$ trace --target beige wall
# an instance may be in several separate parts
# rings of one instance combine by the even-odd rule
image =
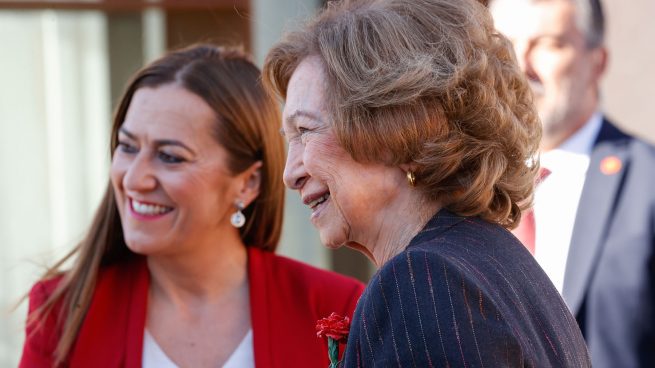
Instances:
[[[607,43],[610,53],[609,68],[603,84],[603,104],[606,112],[619,125],[629,132],[635,133],[647,139],[651,142],[655,142],[655,21],[655,0],[632,0],[628,2],[621,0],[604,0],[605,9],[608,23],[607,36]]]

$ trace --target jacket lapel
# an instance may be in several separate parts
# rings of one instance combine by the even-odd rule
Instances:
[[[273,349],[271,337],[272,329],[271,325],[274,321],[276,316],[270,315],[270,303],[269,289],[266,284],[272,275],[269,262],[266,261],[265,254],[255,247],[247,247],[248,251],[248,271],[250,294],[251,321],[253,333],[253,346],[255,362],[256,367],[273,367]],[[270,290],[275,290],[273,286]]]
[[[125,338],[125,352],[126,356],[125,363],[125,368],[141,368],[142,364],[144,334],[146,323],[148,296],[150,277],[145,260],[136,263],[132,269],[134,271],[126,273],[130,280],[125,282],[131,283],[131,292],[127,304],[131,307],[128,313],[127,330],[127,334]]]
[[[604,240],[611,222],[614,208],[619,199],[621,184],[628,168],[629,158],[625,135],[612,126],[609,122],[604,121],[600,134],[592,154],[579,204],[573,231],[565,273],[563,292],[563,297],[573,314],[577,314],[584,298],[585,292],[603,248]]]
[[[110,266],[100,271],[92,301],[79,333],[76,344],[71,354],[71,367],[92,367],[96,366],[111,367],[141,367],[141,360],[146,311],[149,278],[145,262],[139,256],[137,260],[129,261],[125,264]]]

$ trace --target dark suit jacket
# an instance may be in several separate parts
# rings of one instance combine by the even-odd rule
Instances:
[[[351,316],[363,287],[361,283],[344,276],[317,269],[255,248],[249,248],[248,268],[255,363],[257,367],[328,367],[327,343],[317,338],[315,332],[316,321],[334,312]],[[106,267],[101,270],[91,304],[68,360],[69,367],[141,367],[143,338],[146,316],[149,275],[144,259],[139,257],[132,261]],[[20,367],[53,367],[53,352],[60,335],[57,328],[56,310],[39,330],[33,325],[29,326]],[[30,294],[30,312],[43,303],[56,286],[58,279],[37,283]]]
[[[554,286],[530,254],[516,238],[504,228],[477,218],[464,218],[442,209],[410,243],[406,250],[389,261],[374,275],[361,298],[354,315],[344,362],[345,367],[588,367],[590,363],[583,337],[567,307]]]
[[[576,217],[564,279],[563,296],[579,322],[588,344],[594,367],[655,367],[655,147],[621,132],[605,119],[592,154]],[[621,161],[620,169],[603,173],[602,168],[608,169],[608,159]]]

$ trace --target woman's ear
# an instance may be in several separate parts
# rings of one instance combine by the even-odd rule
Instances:
[[[262,161],[257,161],[239,175],[241,186],[238,196],[243,202],[245,208],[256,199],[260,192],[262,177],[261,169],[263,165]]]
[[[398,166],[406,176],[409,172],[410,173],[414,174],[416,171],[417,165],[416,165],[412,163],[406,163],[398,165]]]
[[[415,171],[415,166],[410,163],[406,163],[404,164],[400,164],[399,167],[403,172],[414,171]]]

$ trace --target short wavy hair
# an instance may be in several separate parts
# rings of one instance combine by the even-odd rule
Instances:
[[[453,212],[467,216],[478,216],[509,228],[517,226],[522,210],[531,203],[535,176],[538,169],[537,152],[541,135],[541,127],[527,80],[517,65],[511,42],[494,30],[493,21],[486,7],[475,0],[355,0],[329,3],[326,8],[299,29],[288,33],[268,52],[263,69],[264,86],[285,99],[289,81],[298,64],[307,57],[319,57],[326,75],[326,102],[339,143],[359,162],[381,162],[388,165],[410,164],[415,171],[417,188],[430,200],[438,201]]]

